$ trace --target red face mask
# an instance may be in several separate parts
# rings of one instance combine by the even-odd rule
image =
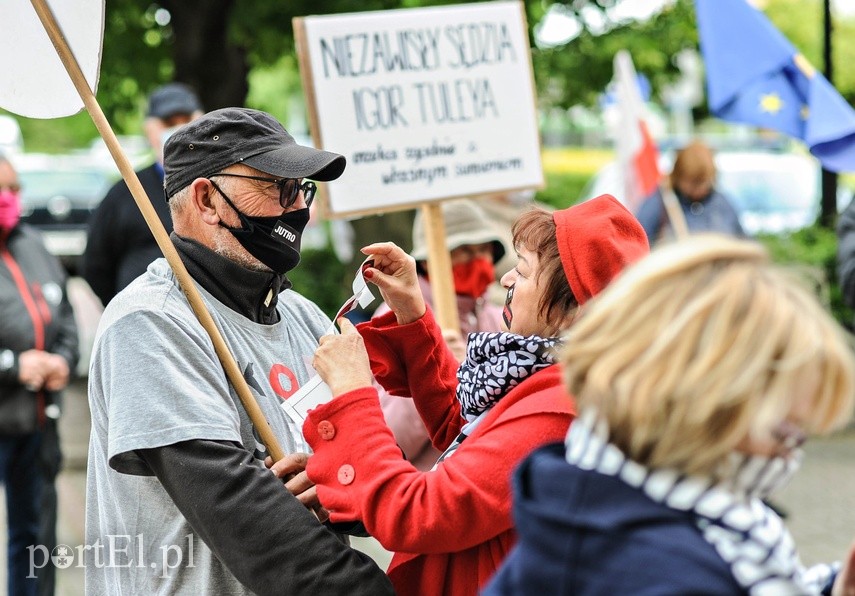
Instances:
[[[477,298],[481,297],[486,291],[488,287],[495,279],[495,273],[493,264],[490,259],[483,257],[476,257],[466,262],[452,266],[453,280],[456,294]]]

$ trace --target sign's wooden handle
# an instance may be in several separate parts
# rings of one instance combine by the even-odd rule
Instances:
[[[432,293],[434,310],[437,321],[443,330],[460,332],[460,325],[452,274],[451,258],[446,243],[446,237],[443,217],[440,203],[428,203],[421,206],[426,235],[428,254],[427,264]]]

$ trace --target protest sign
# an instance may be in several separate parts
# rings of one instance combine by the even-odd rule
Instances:
[[[529,44],[522,3],[513,1],[297,18],[293,22],[314,139],[318,146],[344,154],[349,162],[344,177],[328,184],[322,206],[327,217],[390,211],[437,200],[543,186],[543,179]]]

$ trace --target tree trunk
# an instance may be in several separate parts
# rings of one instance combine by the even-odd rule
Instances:
[[[242,106],[248,92],[247,77],[249,70],[244,49],[231,45],[229,41],[229,20],[235,4],[235,0],[161,0],[160,4],[171,13],[173,33],[173,53],[175,68],[174,80],[188,84],[196,90],[207,111],[229,106]]]

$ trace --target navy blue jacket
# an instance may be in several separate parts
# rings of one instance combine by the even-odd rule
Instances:
[[[737,212],[725,195],[714,190],[703,201],[695,202],[676,195],[690,233],[715,232],[740,237],[746,237]],[[670,221],[666,212],[661,193],[658,189],[654,194],[643,202],[635,215],[647,234],[649,243],[652,247],[659,239],[660,234],[666,226],[670,230]]]
[[[519,541],[482,594],[606,596],[620,595],[649,596],[733,595],[746,593],[734,579],[727,564],[705,540],[687,513],[674,510],[651,500],[642,492],[615,478],[572,466],[566,462],[564,445],[556,443],[537,450],[522,463],[515,473],[514,490],[514,515]]]

